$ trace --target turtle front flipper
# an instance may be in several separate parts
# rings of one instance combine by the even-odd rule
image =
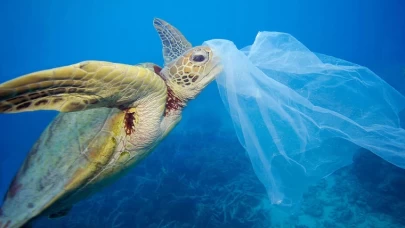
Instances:
[[[162,91],[165,87],[164,81],[152,71],[144,67],[98,61],[88,61],[80,63],[32,73],[17,78],[4,83],[0,85],[0,113],[14,113],[27,111],[44,110],[56,110],[62,112],[68,112],[77,111],[101,107],[126,107],[132,104],[139,99],[149,94],[154,91]]]
[[[192,48],[191,44],[182,34],[179,30],[165,21],[156,17],[153,22],[155,28],[158,33],[163,45],[163,53],[165,64],[166,65],[185,53],[188,50]]]

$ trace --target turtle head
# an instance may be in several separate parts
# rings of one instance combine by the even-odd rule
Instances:
[[[219,59],[208,46],[199,46],[191,49],[163,68],[161,74],[165,79],[167,84],[177,97],[184,101],[194,99],[208,84],[214,80],[221,70],[221,66],[219,63]]]
[[[160,73],[165,80],[167,85],[173,92],[175,96],[184,102],[194,98],[211,82],[219,75],[222,69],[219,58],[209,46],[201,46],[193,47],[178,30],[166,22],[160,19],[154,19],[154,25],[162,41],[163,47],[163,54],[165,62],[165,66]]]

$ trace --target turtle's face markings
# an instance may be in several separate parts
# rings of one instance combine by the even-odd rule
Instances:
[[[167,71],[164,73],[169,83],[169,85],[174,91],[179,98],[187,100],[192,99],[204,88],[217,77],[216,76],[221,72],[222,68],[219,63],[219,59],[209,47],[203,46],[199,46],[191,49],[167,66]]]

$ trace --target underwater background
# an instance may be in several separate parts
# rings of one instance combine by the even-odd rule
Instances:
[[[259,31],[276,31],[290,33],[312,51],[329,55],[368,67],[400,92],[405,95],[405,2],[401,0],[351,0],[329,1],[318,0],[306,1],[293,0],[205,1],[187,1],[73,0],[67,1],[35,0],[1,0],[0,5],[0,82],[31,72],[74,63],[85,60],[101,60],[131,64],[153,62],[163,66],[160,40],[152,25],[153,17],[162,18],[179,29],[193,45],[198,45],[207,40],[219,38],[231,40],[240,48],[251,44]],[[214,81],[196,100],[191,101],[183,113],[182,121],[148,158],[126,176],[87,200],[78,203],[66,217],[53,220],[42,218],[34,223],[33,227],[299,227],[405,227],[405,171],[386,162],[368,151],[360,151],[353,159],[353,164],[334,173],[308,189],[298,212],[293,215],[287,215],[271,206],[264,188],[255,175],[248,156],[240,145],[234,131],[232,122],[221,101],[216,84]],[[45,128],[56,115],[55,111],[39,111],[8,115],[0,115],[0,195],[4,195],[12,179],[32,146]]]

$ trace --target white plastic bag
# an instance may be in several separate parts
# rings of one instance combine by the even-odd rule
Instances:
[[[272,203],[287,206],[297,205],[308,185],[351,163],[353,154],[360,147],[366,148],[394,165],[405,168],[405,130],[401,128],[398,113],[405,108],[405,100],[403,96],[375,74],[367,68],[332,57],[311,52],[302,44],[289,34],[273,32],[259,32],[253,45],[238,50],[230,40],[211,40],[204,43],[220,54],[224,68],[223,73],[216,79],[221,97],[231,116],[240,142],[247,151],[257,176],[266,188]]]

